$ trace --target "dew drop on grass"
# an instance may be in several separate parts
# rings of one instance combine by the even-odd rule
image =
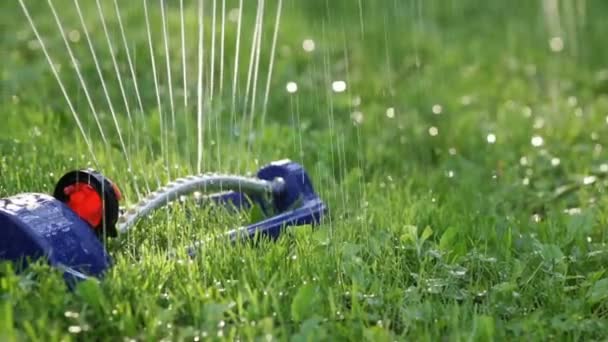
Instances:
[[[68,332],[72,334],[78,334],[82,332],[82,327],[78,326],[71,326],[68,328]]]
[[[491,133],[487,135],[486,139],[489,144],[493,144],[496,143],[496,135],[492,133]]]
[[[70,311],[66,311],[64,314],[65,317],[68,318],[78,318],[79,316],[79,314],[75,312]]]
[[[74,43],[76,43],[80,41],[81,36],[79,31],[77,30],[73,30],[69,32],[68,36],[70,41]]]
[[[535,147],[539,147],[543,145],[544,144],[544,140],[541,136],[535,135],[537,136],[533,136],[531,140],[531,144]]]
[[[551,165],[555,167],[559,166],[561,162],[559,158],[552,158],[551,161]]]
[[[288,93],[293,93],[297,92],[298,88],[298,84],[292,81],[290,82],[288,82],[286,86],[286,89]]]
[[[431,126],[428,131],[430,136],[437,136],[439,133],[439,131],[437,127],[433,126]]]
[[[432,112],[437,115],[441,114],[443,110],[442,106],[438,104],[434,104],[432,108]]]
[[[351,114],[351,118],[356,125],[359,125],[363,123],[364,116],[362,112],[358,111],[356,111]]]
[[[332,84],[332,90],[337,93],[341,93],[345,91],[347,86],[345,81],[344,81],[338,80],[340,81],[334,81]]]
[[[239,10],[238,8],[234,8],[230,10],[228,14],[228,20],[236,23],[238,20],[239,14]]]
[[[544,127],[545,123],[544,119],[542,118],[536,118],[536,120],[534,122],[533,127],[536,129],[540,129]]]
[[[452,148],[454,147],[450,148],[449,149],[448,151],[450,155],[456,155],[457,151],[456,148]]]
[[[552,37],[549,42],[549,44],[551,51],[556,52],[560,52],[562,51],[564,47],[564,43],[562,38],[557,36],[556,37]]]
[[[584,176],[583,183],[585,185],[589,185],[595,183],[595,181],[598,179],[594,176],[586,176],[585,178]]]
[[[395,109],[392,107],[390,107],[386,110],[386,114],[387,118],[392,119],[395,117]]]
[[[302,48],[307,52],[311,52],[315,50],[315,44],[314,40],[310,39],[305,39],[302,44]]]
[[[605,164],[601,164],[599,168],[601,173],[602,172],[604,173],[608,172],[608,164],[604,163]]]

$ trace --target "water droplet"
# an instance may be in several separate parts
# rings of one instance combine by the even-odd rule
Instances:
[[[359,96],[355,96],[352,101],[352,105],[356,107],[361,105],[361,97]]]
[[[496,135],[492,133],[491,133],[487,135],[486,139],[489,144],[493,144],[496,143]]]
[[[386,116],[390,119],[394,118],[395,116],[395,109],[393,107],[389,107],[386,111]]]
[[[544,127],[545,123],[544,119],[542,118],[537,118],[534,122],[533,127],[536,129],[540,129]]]
[[[544,143],[544,139],[540,136],[533,136],[531,140],[531,144],[535,147],[539,147],[543,145]]]
[[[310,39],[305,39],[302,44],[303,49],[307,52],[311,52],[315,50],[315,44],[314,40]]]
[[[565,213],[568,215],[578,215],[582,213],[582,212],[581,208],[567,208],[569,209],[565,209],[564,212]]]
[[[82,327],[78,326],[71,326],[68,328],[68,332],[74,334],[78,334],[82,332]]]
[[[356,111],[351,114],[351,118],[354,122],[354,123],[358,125],[362,123],[364,118],[364,117],[363,113],[359,111]]]
[[[528,186],[530,182],[530,179],[527,177],[526,177],[522,180],[522,184],[525,186]]]
[[[294,93],[297,92],[298,88],[298,84],[292,81],[290,82],[288,82],[286,86],[286,90],[290,93]]]
[[[432,108],[432,112],[437,115],[441,114],[443,110],[442,106],[438,104],[434,104]]]
[[[551,161],[551,165],[555,167],[560,165],[561,162],[559,158],[552,158]]]
[[[601,170],[599,171],[605,173],[608,172],[608,164],[601,164],[599,168]]]
[[[557,36],[556,37],[552,37],[549,41],[549,45],[551,50],[554,52],[560,52],[562,51],[564,47],[564,43],[562,38]]]
[[[79,316],[79,314],[75,312],[67,311],[63,315],[67,318],[78,318]]]
[[[447,175],[448,178],[453,178],[455,173],[454,172],[453,170],[448,170]]]
[[[40,49],[41,45],[40,44],[37,40],[30,40],[27,45],[30,50],[36,50]]]
[[[233,22],[237,22],[239,17],[239,10],[238,8],[234,8],[229,11],[228,16],[229,21]]]
[[[437,136],[439,133],[438,128],[434,126],[430,127],[428,131],[429,133],[429,135],[433,136]]]
[[[526,106],[523,110],[523,115],[526,117],[531,117],[532,115],[532,109],[530,107]]]
[[[456,149],[452,147],[451,149],[450,147],[448,151],[450,155],[456,155],[457,151]]]
[[[332,90],[337,93],[341,93],[345,91],[347,86],[345,81],[336,81],[332,82]]]
[[[522,156],[520,159],[520,165],[524,166],[528,165],[529,162],[527,157],[526,156]]]
[[[73,30],[69,32],[68,36],[70,41],[74,43],[76,43],[80,41],[80,34],[78,30]]]
[[[589,185],[595,183],[595,181],[598,179],[594,176],[587,176],[583,178],[583,184],[585,185]]]

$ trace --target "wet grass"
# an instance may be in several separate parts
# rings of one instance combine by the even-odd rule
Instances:
[[[234,217],[159,212],[108,247],[117,263],[101,282],[88,281],[68,292],[59,274],[40,263],[18,274],[7,262],[0,266],[0,340],[45,340],[341,340],[604,340],[608,334],[607,218],[608,50],[603,42],[608,8],[602,0],[559,2],[559,19],[539,1],[433,1],[362,2],[361,10],[354,1],[285,1],[266,122],[261,124],[261,90],[252,136],[245,126],[235,135],[231,119],[231,71],[226,75],[226,89],[208,109],[204,171],[250,172],[266,162],[287,157],[304,164],[332,214],[320,228],[303,227],[291,231],[277,242],[234,246],[211,244],[194,259],[167,260],[166,250],[187,246],[192,239],[239,224]],[[2,53],[0,99],[0,196],[29,191],[50,192],[59,176],[70,169],[94,164],[16,1],[0,4],[0,49]],[[100,170],[120,183],[129,201],[136,201],[135,190],[191,172],[196,164],[195,89],[196,48],[189,48],[192,82],[190,108],[178,111],[179,134],[169,136],[170,170],[165,169],[166,156],[161,155],[160,128],[140,5],[125,3],[125,21],[135,51],[146,112],[126,133],[133,169],[128,171],[111,119],[83,40],[74,45],[112,144],[103,146],[75,76],[70,71],[59,34],[43,3],[27,2],[51,49],[64,64],[61,73],[94,144]],[[242,116],[252,25],[243,25],[244,39],[235,117]],[[89,22],[109,76],[113,71],[98,24]],[[57,1],[69,28],[78,29],[70,1]],[[264,39],[259,88],[264,89],[270,42]],[[264,37],[270,39],[276,2],[269,2]],[[173,3],[167,12],[172,32],[179,28],[179,16]],[[189,4],[188,33],[196,32],[195,5]],[[234,53],[234,22],[227,35],[227,57]],[[123,103],[115,81],[110,88],[114,104]],[[332,81],[346,81],[346,92],[332,92]],[[305,38],[316,42],[312,53],[301,48]],[[180,65],[175,59],[174,84],[181,82]],[[286,83],[297,82],[297,93],[287,93]],[[255,9],[247,7],[244,20],[253,21]],[[168,90],[162,87],[166,115]],[[121,127],[129,127],[120,108]]]

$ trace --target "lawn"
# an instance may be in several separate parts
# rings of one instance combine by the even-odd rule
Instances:
[[[276,242],[262,241],[258,245],[210,243],[195,257],[166,258],[169,250],[180,250],[195,240],[251,220],[251,212],[236,216],[186,207],[155,212],[127,234],[107,243],[116,265],[99,281],[90,280],[68,290],[59,272],[40,262],[19,272],[9,263],[0,263],[0,341],[10,340],[185,340],[393,341],[398,340],[605,340],[608,336],[608,176],[608,47],[606,42],[608,3],[600,0],[541,1],[423,0],[375,1],[283,0],[275,51],[271,49],[279,0],[267,1],[258,13],[258,3],[244,0],[240,36],[237,23],[239,0],[226,0],[225,44],[221,44],[222,1],[204,0],[202,88],[198,86],[199,7],[197,1],[183,1],[184,54],[181,43],[182,14],[179,1],[166,1],[164,13],[158,1],[147,2],[152,40],[148,39],[143,2],[118,1],[130,56],[126,55],[113,0],[100,1],[123,85],[119,82],[95,1],[79,2],[104,80],[102,84],[73,0],[52,0],[88,89],[85,93],[46,1],[24,1],[60,76],[74,110],[73,114],[17,0],[0,3],[0,198],[23,192],[50,192],[61,175],[74,168],[95,167],[120,185],[127,206],[172,179],[194,173],[216,171],[244,174],[274,160],[289,158],[304,165],[330,212],[321,226],[293,228]],[[254,50],[256,13],[261,33],[259,53]],[[198,123],[199,88],[203,112],[200,151]],[[88,98],[99,115],[96,123]]]

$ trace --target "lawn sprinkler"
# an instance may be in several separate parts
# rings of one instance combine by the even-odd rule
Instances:
[[[70,171],[59,180],[52,196],[38,193],[25,193],[0,199],[0,260],[11,260],[23,268],[28,262],[45,257],[51,265],[61,270],[66,280],[70,281],[102,276],[112,263],[103,243],[105,237],[114,237],[128,231],[141,219],[158,209],[196,192],[206,195],[206,199],[220,205],[244,210],[254,205],[259,206],[267,218],[256,223],[228,231],[224,236],[233,241],[257,237],[278,238],[289,226],[318,225],[327,211],[326,206],[315,192],[309,177],[300,164],[287,160],[270,163],[259,170],[256,177],[246,177],[211,173],[177,179],[149,195],[132,209],[122,213],[118,207],[122,196],[117,186],[101,174],[93,170]],[[194,255],[196,248],[190,247],[187,252]]]

